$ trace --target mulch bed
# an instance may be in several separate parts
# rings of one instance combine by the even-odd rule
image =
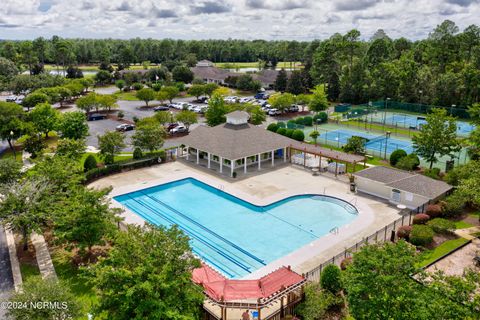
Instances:
[[[456,239],[459,237],[454,234],[436,234],[433,239],[432,243],[426,246],[429,249],[433,249],[437,247],[446,241]]]

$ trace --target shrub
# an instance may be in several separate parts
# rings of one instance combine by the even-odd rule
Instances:
[[[419,168],[420,164],[420,159],[417,154],[413,153],[412,153],[407,156],[413,165],[412,170],[415,170]]]
[[[237,177],[237,172],[234,171],[232,175],[234,179],[235,178]]]
[[[306,126],[312,126],[313,124],[313,118],[310,116],[306,116],[305,118],[304,116],[303,123]]]
[[[267,130],[274,132],[278,132],[276,131],[280,128],[279,127],[277,124],[273,123],[272,123],[268,125]]]
[[[136,147],[134,150],[133,155],[133,159],[140,159],[144,156],[143,155],[141,148]]]
[[[88,155],[84,162],[84,170],[85,172],[93,169],[97,168],[97,163],[96,159],[92,154]]]
[[[304,125],[304,119],[305,118],[299,117],[295,119],[295,124],[300,125]]]
[[[402,149],[398,149],[391,153],[389,161],[392,166],[396,166],[400,159],[401,159],[407,156],[407,152]]]
[[[104,157],[104,164],[109,165],[109,164],[113,164],[114,162],[114,156],[111,154],[106,154]]]
[[[320,113],[316,113],[313,117],[313,120],[315,123],[320,122],[318,123],[323,123],[327,122],[328,118],[328,117],[327,113],[323,112],[318,112]],[[321,121],[318,121],[319,120]]]
[[[413,219],[413,224],[425,224],[430,218],[427,214],[423,213],[418,213],[420,214],[416,214]]]
[[[283,122],[277,122],[278,129],[279,128],[286,128],[286,124]]]
[[[144,87],[143,84],[139,83],[133,83],[132,85],[133,89],[137,91],[142,89]]]
[[[420,163],[420,161],[417,155],[413,153],[405,157],[399,159],[396,165],[397,168],[410,171],[418,169],[418,167]]]
[[[415,245],[418,246],[424,246],[430,244],[432,241],[434,236],[434,232],[430,226],[424,225],[414,225],[410,234],[410,242]]]
[[[443,216],[450,217],[452,217],[462,213],[465,206],[465,201],[462,196],[457,196],[454,192],[454,194],[448,197],[444,202],[442,206],[442,212]]]
[[[286,136],[290,138],[292,138],[292,136],[295,130],[293,129],[286,129],[286,131],[285,136]]]
[[[397,231],[397,237],[401,239],[405,239],[407,240],[409,239],[412,228],[412,226],[405,225],[407,226],[401,226]]]
[[[285,136],[286,134],[286,130],[288,129],[282,128],[278,128],[276,132],[278,134],[283,135]]]
[[[304,141],[305,138],[304,133],[302,130],[295,130],[292,135],[292,137],[293,139],[301,142]]]
[[[137,124],[137,123],[140,119],[136,116],[132,116],[134,117],[132,118],[135,124]]]
[[[424,175],[431,178],[439,180],[440,178],[440,169],[438,168],[431,168],[433,169],[429,169],[425,170]]]
[[[337,265],[333,264],[328,264],[323,270],[321,274],[320,283],[322,288],[329,291],[334,294],[337,294],[342,288],[341,271],[339,267]]]
[[[289,120],[287,123],[286,127],[289,128],[294,128],[292,129],[296,128],[296,122],[293,120]]]
[[[440,218],[435,218],[435,219],[428,221],[427,224],[429,226],[437,233],[441,233],[443,234],[452,232],[455,228],[455,223],[446,219]]]
[[[346,270],[347,268],[353,261],[352,257],[348,257],[344,259],[343,259],[340,264],[341,271],[342,270]]]
[[[442,214],[442,206],[439,204],[431,204],[427,206],[426,210],[426,214],[429,215],[430,218],[436,218],[441,216]]]
[[[123,119],[124,117],[124,112],[122,111],[118,111],[117,116],[119,119]]]

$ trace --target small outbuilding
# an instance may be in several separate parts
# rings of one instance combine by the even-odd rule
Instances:
[[[410,209],[415,209],[425,204],[439,199],[445,196],[453,187],[444,182],[427,177],[421,174],[409,172],[393,168],[381,166],[374,166],[354,173],[357,190],[365,193],[385,199],[396,205],[404,205]]]

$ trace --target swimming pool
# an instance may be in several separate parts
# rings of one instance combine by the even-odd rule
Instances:
[[[169,226],[176,225],[190,237],[193,252],[210,265],[229,278],[240,278],[272,262],[329,233],[333,228],[345,225],[357,218],[357,209],[347,202],[336,198],[320,195],[301,195],[290,197],[266,206],[257,206],[208,185],[193,178],[188,178],[114,197],[115,200],[150,223],[157,225]]]
[[[339,143],[339,146],[343,145],[347,143],[349,138],[353,136],[359,136],[370,140],[374,139],[378,137],[378,135],[369,134],[364,132],[345,129],[339,129],[322,133],[319,137],[318,141],[326,140]],[[394,151],[398,149],[402,149],[409,153],[413,153],[413,147],[410,141],[389,138],[387,148],[387,154],[390,154]],[[385,150],[385,139],[378,141],[374,141],[370,143],[367,143],[366,148],[368,150],[372,150],[383,153]]]

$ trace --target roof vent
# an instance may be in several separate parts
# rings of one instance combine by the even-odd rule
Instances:
[[[235,111],[226,115],[226,122],[229,124],[236,125],[240,125],[248,123],[250,116],[247,112],[243,111]]]

